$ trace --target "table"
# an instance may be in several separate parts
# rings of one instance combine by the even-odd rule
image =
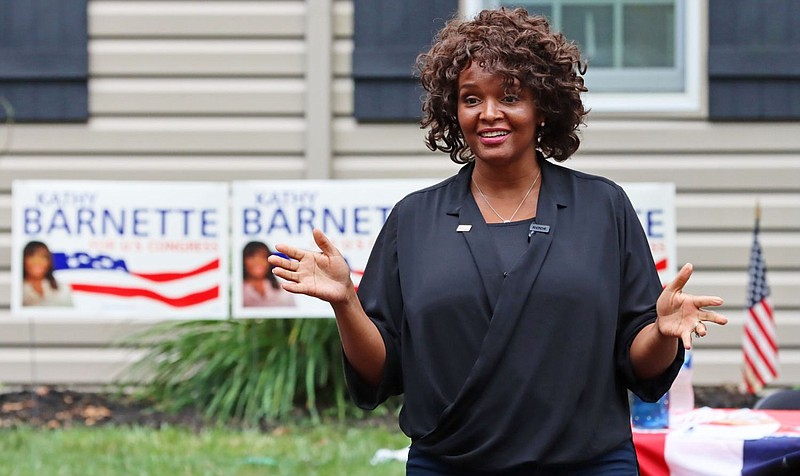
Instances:
[[[633,430],[633,438],[639,461],[641,476],[684,476],[775,475],[779,474],[800,475],[800,411],[786,410],[698,409],[673,419],[673,427],[666,430]],[[780,469],[788,464],[792,469]]]

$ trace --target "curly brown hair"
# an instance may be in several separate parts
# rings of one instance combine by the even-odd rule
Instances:
[[[579,49],[574,43],[567,41],[561,33],[551,31],[548,21],[543,16],[530,16],[524,8],[509,9],[502,8],[495,10],[483,10],[473,20],[451,19],[437,35],[430,50],[418,56],[417,61],[422,86],[427,93],[423,105],[422,128],[431,126],[426,138],[427,147],[433,151],[440,150],[449,154],[454,162],[462,164],[473,160],[474,156],[465,142],[457,118],[459,74],[475,60],[490,73],[501,75],[510,88],[516,81],[533,91],[537,109],[545,117],[545,127],[539,127],[539,148],[543,154],[559,162],[567,159],[578,149],[580,142],[577,131],[587,113],[580,98],[581,93],[587,91],[582,76],[585,72],[585,64],[581,62]]]

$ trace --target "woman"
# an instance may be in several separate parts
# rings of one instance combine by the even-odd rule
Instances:
[[[313,234],[321,254],[278,245],[292,260],[271,256],[275,274],[287,280],[285,289],[326,300],[333,306],[344,350],[350,394],[359,406],[371,409],[392,394],[405,393],[400,425],[412,441],[407,469],[408,475],[523,474],[637,474],[637,465],[632,443],[626,388],[653,402],[669,389],[694,335],[706,335],[706,322],[725,323],[727,319],[701,307],[721,305],[721,298],[692,296],[682,291],[693,269],[687,264],[662,292],[645,235],[624,190],[609,180],[566,169],[545,160],[564,161],[580,146],[576,131],[586,115],[579,94],[586,90],[579,72],[579,51],[541,17],[530,17],[524,9],[483,11],[472,21],[452,19],[438,35],[430,51],[419,57],[420,80],[427,93],[423,109],[429,149],[447,152],[454,161],[465,165],[455,177],[410,195],[396,205],[377,240],[356,296],[344,258],[318,229]]]
[[[271,254],[267,245],[261,242],[254,241],[246,244],[243,250],[243,278],[242,287],[243,307],[294,306],[294,301],[291,295],[282,290],[267,261]]]
[[[69,287],[58,284],[53,274],[54,270],[52,255],[45,243],[39,241],[31,241],[23,248],[23,273],[22,306],[49,306],[58,307],[71,306],[72,302]]]

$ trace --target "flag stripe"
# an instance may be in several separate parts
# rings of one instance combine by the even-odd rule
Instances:
[[[770,367],[770,373],[774,375],[776,373],[775,369],[778,365],[777,355],[775,353],[775,348],[771,346],[759,343],[751,333],[749,329],[745,329],[745,337],[748,339],[745,341],[751,345],[750,349],[757,353],[761,361],[766,365]]]
[[[767,378],[772,373],[765,366],[762,360],[757,357],[757,352],[754,351],[748,343],[745,347],[746,352],[745,358],[753,374],[757,376],[759,380],[762,384],[766,382]]]
[[[655,263],[656,269],[658,271],[662,271],[667,269],[668,268],[667,263],[667,258],[665,258]]]
[[[749,339],[753,344],[753,345],[763,349],[769,352],[772,359],[770,360],[775,361],[775,354],[776,346],[772,343],[762,334],[757,331],[759,330],[754,331],[751,326],[745,326],[745,337]]]
[[[768,366],[770,371],[770,375],[775,375],[777,374],[776,370],[778,365],[777,356],[774,348],[770,347],[756,345],[758,344],[750,340],[749,344],[751,347],[747,348],[757,355],[758,360]],[[755,354],[750,357],[756,358]]]
[[[744,357],[745,363],[743,374],[744,374],[744,382],[745,388],[748,393],[755,393],[757,388],[761,388],[765,383],[757,376],[753,370],[752,366],[747,362],[748,358],[746,353]]]
[[[164,282],[173,281],[197,275],[212,270],[218,269],[220,264],[219,259],[217,259],[195,269],[185,272],[161,273],[140,273],[130,272],[131,275],[156,282]]]
[[[753,310],[760,318],[764,322],[768,324],[765,327],[765,331],[770,337],[774,344],[777,339],[776,330],[774,324],[774,317],[771,303],[768,298],[765,297],[761,302],[753,306]]]
[[[750,359],[749,355],[746,352],[744,357],[746,362],[745,377],[747,381],[749,388],[754,389],[764,385],[765,383],[764,379],[757,372],[753,363]]]
[[[81,284],[72,284],[72,291],[111,295],[121,297],[143,297],[159,301],[168,305],[175,307],[186,307],[196,305],[219,297],[219,286],[215,286],[211,288],[198,292],[175,298],[168,297],[147,289],[118,287]]]
[[[758,378],[762,385],[767,382],[769,375],[773,375],[772,371],[761,356],[762,355],[760,351],[757,347],[753,347],[752,342],[745,342],[745,360],[748,364],[751,370]]]
[[[670,474],[669,468],[665,459],[665,449],[666,433],[655,433],[639,432],[635,431],[633,434],[633,439],[636,450],[640,476],[666,476]]]
[[[763,337],[765,345],[773,349],[777,349],[774,335],[769,331],[773,328],[771,314],[757,312],[764,306],[757,305],[749,310],[750,316],[753,318],[748,321],[749,324],[754,324],[754,327],[757,327],[759,336]]]

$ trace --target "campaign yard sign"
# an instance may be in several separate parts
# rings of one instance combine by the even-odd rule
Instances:
[[[662,284],[666,284],[676,277],[679,266],[677,262],[675,200],[675,185],[671,183],[642,183],[620,183],[633,204],[640,222],[647,236],[658,273]]]
[[[351,278],[358,285],[375,239],[396,202],[407,194],[436,183],[437,179],[407,179],[403,180],[251,181],[228,183],[58,181],[15,181],[13,185],[11,313],[18,316],[169,318],[331,317],[330,305],[310,297],[288,293],[270,271],[266,258],[279,242],[309,250],[318,250],[312,238],[312,228],[320,227],[344,255],[351,268]],[[672,280],[677,272],[676,248],[675,185],[668,183],[622,183],[645,230],[662,284]]]
[[[330,238],[349,263],[353,282],[358,285],[374,241],[395,203],[409,193],[433,184],[436,180],[409,180],[264,181],[236,182],[232,183],[232,280],[232,311],[235,318],[270,317],[332,317],[332,312],[328,304],[314,298],[289,293],[280,287],[281,280],[272,275],[265,257],[276,252],[275,244],[283,243],[308,250],[318,250],[312,238],[312,229],[317,226]],[[676,265],[674,185],[669,183],[621,183],[630,198],[648,238],[660,278],[664,284],[675,277]]]
[[[245,181],[232,183],[232,309],[234,317],[329,317],[333,315],[329,305],[317,299],[289,293],[280,288],[281,281],[274,278],[265,262],[267,253],[275,253],[275,244],[282,243],[309,250],[319,250],[313,241],[312,229],[316,227],[321,229],[341,252],[350,266],[353,282],[358,285],[372,247],[384,223],[395,204],[407,194],[433,184],[439,180],[402,179],[398,180],[349,180]]]
[[[15,181],[13,185],[12,248],[12,314],[21,316],[120,317],[147,318],[227,318],[229,314],[228,285],[229,213],[229,189],[226,183],[59,181]]]

